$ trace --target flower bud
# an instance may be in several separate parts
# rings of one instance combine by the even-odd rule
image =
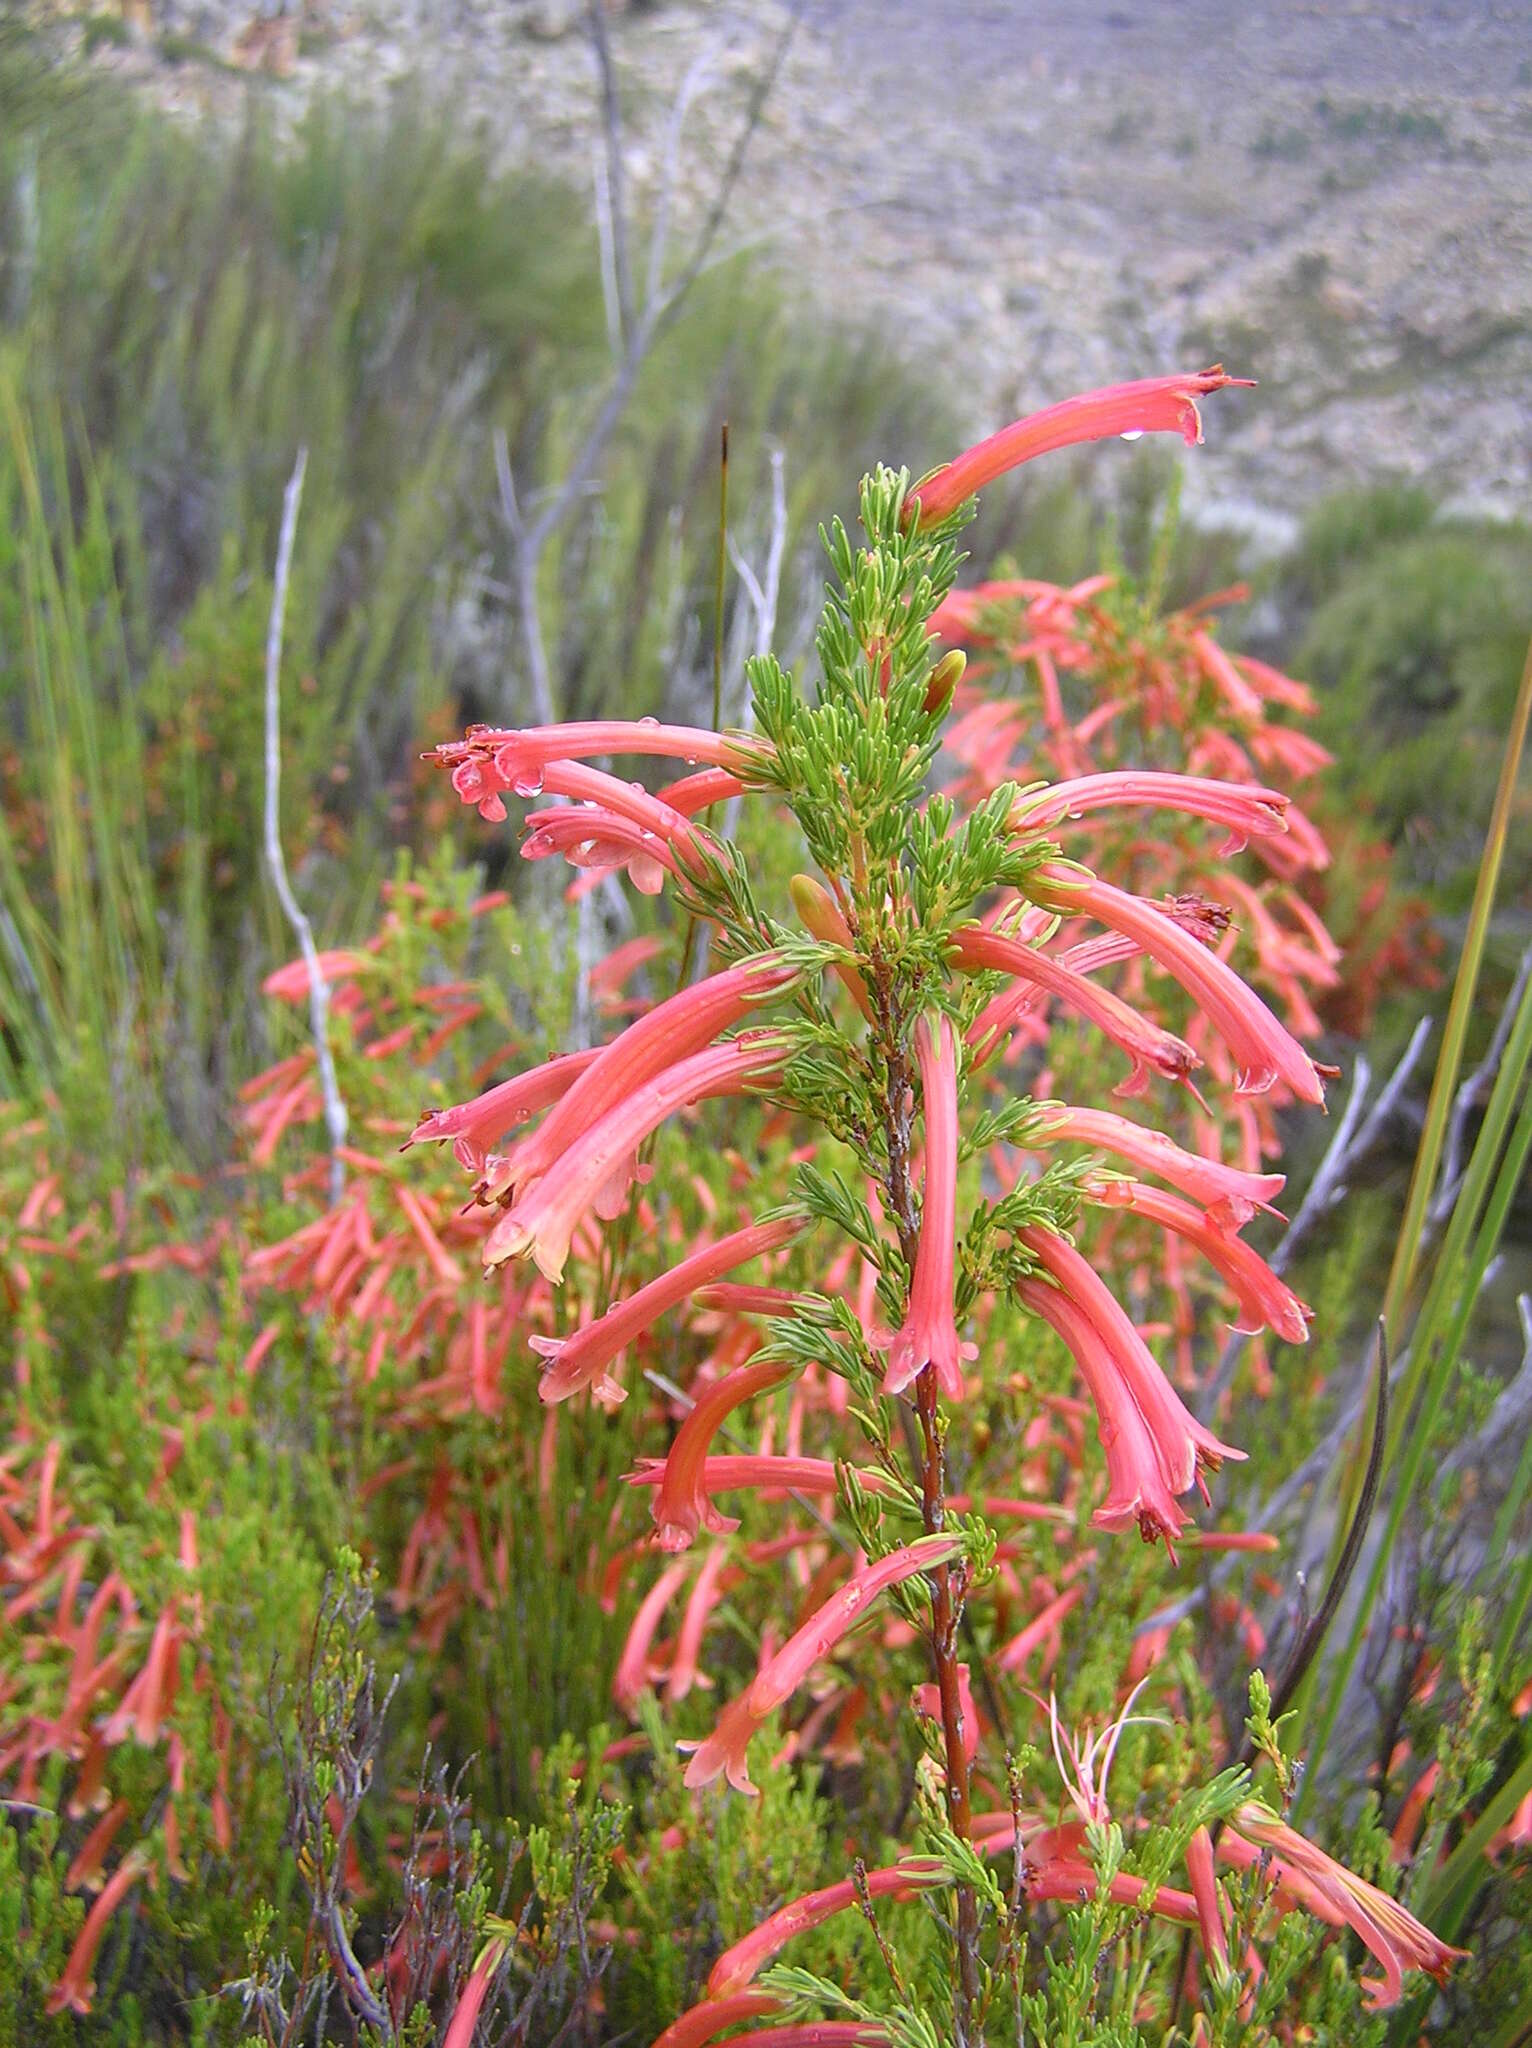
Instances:
[[[855,952],[855,944],[849,925],[830,892],[813,877],[799,872],[790,879],[789,892],[795,909],[806,930],[821,942]],[[864,1017],[871,1018],[871,1007],[865,982],[857,970],[848,963],[836,961],[834,969]]]
[[[961,679],[966,667],[966,653],[961,648],[954,648],[945,654],[933,669],[928,682],[923,708],[928,716],[936,716],[945,712],[951,701],[957,684]]]

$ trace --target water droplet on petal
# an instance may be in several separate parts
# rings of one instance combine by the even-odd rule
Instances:
[[[1120,436],[1123,441],[1131,443],[1140,440],[1143,435],[1143,430],[1139,429],[1123,431]]]
[[[660,722],[657,716],[651,714],[640,717],[637,722],[640,726],[649,727],[657,727]]]

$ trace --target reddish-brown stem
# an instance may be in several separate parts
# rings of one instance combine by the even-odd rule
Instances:
[[[870,950],[873,1006],[888,1077],[883,1113],[888,1165],[885,1193],[906,1264],[913,1274],[918,1250],[918,1231],[910,1176],[911,1118],[908,1106],[912,1078],[903,1046],[887,968],[875,944]],[[957,1640],[964,1593],[963,1567],[942,1565],[933,1572],[930,1645],[938,1693],[945,1763],[947,1816],[954,1833],[965,1841],[972,1835],[969,1772],[964,1736]],[[919,1467],[925,1532],[941,1533],[945,1520],[945,1472],[937,1374],[929,1360],[917,1375],[914,1392],[920,1439],[911,1445]],[[979,1919],[977,1898],[971,1885],[955,1886],[958,1981],[954,2003],[955,2048],[971,2048],[974,2010],[979,1997]]]

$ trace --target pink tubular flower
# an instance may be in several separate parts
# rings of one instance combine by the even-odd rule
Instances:
[[[1071,445],[1120,436],[1162,431],[1179,433],[1189,446],[1203,440],[1197,398],[1231,385],[1248,385],[1252,380],[1232,378],[1218,365],[1200,373],[1140,380],[1080,395],[1023,418],[964,452],[914,489],[906,500],[906,521],[917,508],[926,525],[946,518],[971,495],[1000,475],[1036,457]]]
[[[625,1348],[657,1319],[696,1290],[738,1266],[789,1243],[806,1228],[806,1218],[796,1215],[749,1226],[697,1251],[580,1330],[562,1339],[533,1334],[529,1345],[549,1362],[539,1390],[542,1401],[555,1404],[592,1385],[602,1400],[621,1401],[626,1391],[606,1374]]]
[[[971,1347],[960,1346],[954,1312],[954,1277],[956,1246],[956,1189],[959,1134],[956,1087],[956,1052],[950,1020],[940,1016],[935,1037],[929,1019],[922,1016],[915,1025],[914,1040],[922,1078],[926,1130],[925,1169],[919,1244],[905,1321],[891,1341],[883,1391],[894,1394],[908,1385],[928,1363],[935,1367],[941,1392],[951,1400],[963,1399],[962,1357],[975,1355]]]
[[[1079,1251],[1055,1232],[1034,1226],[1019,1231],[1018,1238],[1093,1326],[1112,1358],[1154,1441],[1164,1482],[1176,1495],[1188,1491],[1202,1466],[1216,1471],[1225,1456],[1241,1460],[1246,1454],[1222,1443],[1191,1416],[1170,1385],[1127,1314]]]
[[[1283,1175],[1248,1172],[1185,1150],[1166,1135],[1115,1114],[1060,1105],[1042,1105],[1039,1114],[1044,1122],[1038,1136],[1043,1143],[1076,1142],[1106,1150],[1165,1180],[1191,1197],[1221,1230],[1237,1228],[1280,1193],[1284,1185]]]
[[[1329,1925],[1351,1927],[1383,1969],[1382,1979],[1363,1979],[1372,2010],[1394,2005],[1402,1993],[1402,1970],[1421,1969],[1440,1982],[1467,1952],[1444,1943],[1393,1899],[1334,1860],[1257,1801],[1245,1801],[1231,1815],[1232,1835],[1226,1833],[1218,1845],[1221,1857],[1246,1867],[1265,1856],[1279,1890]]]
[[[147,1873],[148,1861],[141,1851],[134,1850],[124,1859],[95,1900],[72,1947],[66,1966],[50,1993],[45,2010],[52,2015],[68,2010],[81,2015],[90,2012],[94,1985],[89,1974],[107,1924],[127,1891]]]
[[[790,1940],[859,1903],[859,1887],[855,1880],[847,1879],[800,1897],[778,1909],[720,1956],[707,1979],[708,1998],[720,2000],[742,1993]],[[950,1883],[950,1876],[935,1858],[910,1858],[896,1865],[866,1872],[864,1896],[906,1898],[921,1890]]]
[[[653,2044],[653,2048],[703,2048],[735,2023],[781,2011],[781,2000],[766,1992],[744,1991],[728,1997],[709,1998],[681,2015]]]
[[[481,2010],[509,1945],[506,1937],[494,1934],[481,1948],[453,2012],[443,2043],[443,2048],[470,2048]]]
[[[753,1734],[790,1696],[811,1670],[851,1629],[874,1598],[889,1587],[953,1561],[962,1548],[958,1537],[932,1534],[896,1550],[874,1564],[863,1566],[779,1649],[740,1696],[725,1709],[711,1735],[701,1742],[678,1745],[694,1751],[685,1774],[685,1784],[693,1789],[707,1785],[723,1772],[732,1786],[752,1797],[757,1792],[748,1775],[747,1748]]]
[[[529,832],[520,849],[522,859],[537,860],[563,854],[573,866],[598,875],[600,871],[625,866],[633,886],[646,895],[659,895],[666,872],[676,877],[682,870],[668,842],[618,813],[592,806],[572,806],[536,812],[528,820]]]
[[[702,1392],[683,1423],[664,1463],[664,1478],[651,1507],[658,1548],[673,1552],[687,1548],[695,1539],[700,1525],[715,1534],[727,1534],[738,1528],[739,1521],[721,1516],[712,1504],[705,1486],[706,1453],[719,1427],[734,1409],[761,1393],[774,1389],[794,1377],[795,1368],[780,1361],[770,1360],[738,1368]]]
[[[795,980],[795,970],[769,952],[697,982],[646,1013],[597,1053],[540,1127],[519,1143],[488,1177],[483,1192],[486,1200],[521,1192],[537,1181],[572,1145],[604,1117],[631,1100],[635,1091],[707,1046],[756,1006],[781,994]]]
[[[574,1227],[608,1189],[631,1179],[631,1164],[639,1144],[672,1114],[687,1104],[709,1097],[743,1092],[751,1083],[764,1083],[783,1061],[782,1041],[757,1032],[696,1053],[634,1090],[627,1100],[592,1124],[564,1153],[558,1172],[546,1174],[519,1197],[486,1238],[482,1254],[487,1267],[529,1251],[548,1280],[560,1281]]]
[[[1201,1062],[1188,1043],[1155,1025],[1114,994],[1095,985],[1081,973],[1020,940],[978,927],[968,927],[952,935],[951,957],[966,972],[997,971],[1009,973],[1068,1003],[1122,1050],[1132,1064],[1132,1073],[1116,1092],[1127,1094],[1142,1092],[1150,1068],[1173,1080],[1186,1082]],[[974,1047],[983,1047],[1000,1027],[1008,998],[1002,997],[980,1014],[967,1035]]]
[[[623,754],[671,758],[723,768],[737,774],[745,772],[769,751],[760,740],[644,719],[635,721],[601,721],[516,729],[473,727],[462,740],[442,744],[431,757],[450,769],[453,786],[464,802],[474,804],[491,820],[505,816],[499,793],[508,789],[521,796],[535,796],[542,791],[544,770],[552,763]]]
[[[1322,1106],[1324,1088],[1313,1062],[1262,1001],[1230,968],[1158,907],[1102,881],[1052,865],[1028,883],[1030,893],[1050,907],[1068,914],[1087,914],[1130,939],[1180,983],[1226,1043],[1239,1068],[1239,1092],[1261,1093],[1281,1078],[1299,1099]]]
[[[1253,1249],[1220,1227],[1200,1209],[1160,1190],[1129,1179],[1103,1184],[1093,1197],[1109,1206],[1124,1207],[1155,1222],[1189,1241],[1214,1265],[1239,1299],[1242,1319],[1240,1328],[1251,1333],[1266,1327],[1288,1342],[1307,1342],[1310,1312]]]
[[[667,844],[688,864],[700,859],[707,843],[706,835],[677,807],[639,785],[581,763],[559,761],[548,764],[543,773],[543,793],[562,796],[614,813]],[[529,827],[540,823],[545,814],[537,813],[528,818]]]
[[[594,1048],[580,1052],[561,1055],[523,1074],[500,1083],[466,1103],[424,1115],[405,1144],[451,1140],[461,1163],[473,1170],[481,1168],[488,1149],[511,1128],[561,1098],[606,1048]]]
[[[613,1680],[613,1699],[625,1710],[631,1711],[650,1680],[650,1650],[662,1616],[691,1571],[690,1559],[681,1558],[668,1565],[643,1599],[631,1624]]]
[[[745,786],[738,776],[720,768],[708,768],[663,786],[657,793],[658,799],[688,818],[718,803],[729,801],[745,794]]]
[[[1259,785],[1228,782],[1177,773],[1125,770],[1094,774],[1053,785],[1019,797],[1010,814],[1011,830],[1018,833],[1050,831],[1060,824],[1104,808],[1149,807],[1200,817],[1224,826],[1230,835],[1218,851],[1222,857],[1240,851],[1251,837],[1271,837],[1286,834],[1287,796]]]
[[[1047,1321],[1067,1345],[1089,1389],[1096,1410],[1098,1436],[1107,1459],[1108,1495],[1091,1517],[1095,1525],[1116,1531],[1137,1524],[1145,1542],[1163,1536],[1170,1554],[1188,1520],[1167,1483],[1149,1426],[1134,1401],[1114,1355],[1082,1309],[1058,1289],[1034,1278],[1017,1283],[1016,1294],[1024,1306]]]
[[[1210,1971],[1219,1979],[1228,1973],[1230,1963],[1223,1909],[1215,1877],[1213,1844],[1207,1827],[1198,1827],[1186,1847],[1185,1858],[1196,1906],[1204,1956]]]
[[[791,2023],[755,2030],[747,2034],[733,2037],[734,2041],[755,2048],[876,2048],[889,2041],[887,2030],[880,2023],[865,2021],[831,2021],[816,2020]]]

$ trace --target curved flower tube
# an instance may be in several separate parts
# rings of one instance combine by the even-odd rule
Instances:
[[[687,864],[700,860],[708,844],[707,835],[665,797],[649,793],[643,786],[582,763],[559,761],[548,764],[543,773],[543,794],[566,797],[618,815],[667,844]],[[532,813],[527,820],[529,828],[540,823],[546,813]]]
[[[451,1140],[460,1163],[474,1171],[482,1168],[488,1149],[515,1125],[560,1099],[606,1049],[598,1047],[558,1056],[525,1073],[499,1083],[466,1103],[425,1114],[407,1139],[403,1150],[419,1143]]]
[[[1024,1279],[1016,1285],[1017,1299],[1051,1325],[1070,1350],[1090,1392],[1096,1410],[1098,1436],[1108,1463],[1108,1496],[1091,1517],[1096,1525],[1113,1531],[1129,1528],[1136,1522],[1146,1543],[1163,1535],[1169,1555],[1189,1520],[1174,1496],[1191,1484],[1174,1489],[1167,1484],[1155,1441],[1112,1352],[1084,1311],[1058,1288],[1036,1279]],[[1012,1643],[1007,1654],[1020,1661],[1018,1644]],[[1028,1639],[1024,1649],[1029,1653],[1036,1643]]]
[[[662,1616],[691,1571],[690,1559],[681,1558],[668,1565],[642,1600],[629,1630],[613,1681],[613,1698],[624,1710],[631,1711],[650,1679],[649,1653]]]
[[[577,1138],[562,1158],[558,1174],[546,1174],[519,1197],[486,1238],[482,1257],[487,1268],[529,1252],[549,1281],[560,1282],[574,1227],[615,1181],[632,1179],[632,1162],[639,1144],[681,1107],[704,1098],[743,1092],[753,1083],[764,1083],[783,1061],[783,1041],[764,1033],[752,1033],[685,1058],[642,1086]]]
[[[1186,1151],[1165,1134],[1110,1112],[1048,1104],[1039,1106],[1040,1143],[1076,1142],[1106,1150],[1165,1180],[1192,1198],[1220,1230],[1237,1229],[1259,1209],[1266,1209],[1285,1184],[1285,1176],[1250,1172]]]
[[[1166,1484],[1177,1494],[1188,1491],[1201,1468],[1216,1470],[1226,1456],[1241,1461],[1247,1454],[1221,1442],[1190,1415],[1145,1344],[1132,1321],[1080,1252],[1055,1232],[1033,1226],[1016,1233],[1019,1240],[1086,1316],[1105,1344],[1153,1438]]]
[[[744,1991],[728,1997],[707,1999],[682,2014],[653,2044],[653,2048],[704,2048],[728,2028],[741,2021],[779,2012],[782,2002],[770,1992]]]
[[[964,452],[913,489],[906,500],[906,524],[917,510],[926,526],[947,517],[974,493],[1004,473],[1036,457],[1084,442],[1159,431],[1179,433],[1188,445],[1198,445],[1203,437],[1197,399],[1227,386],[1251,384],[1253,380],[1233,378],[1217,365],[1199,373],[1133,381],[1077,396],[1019,420]]]
[[[850,1878],[802,1896],[779,1908],[718,1958],[706,1982],[708,1999],[723,2000],[744,1991],[790,1940],[857,1904],[861,1896],[907,1898],[922,1890],[951,1883],[950,1875],[936,1858],[910,1858],[892,1866],[866,1872],[862,1885]]]
[[[656,794],[657,799],[688,818],[719,803],[729,801],[744,794],[746,786],[739,777],[725,769],[708,768],[663,786]]]
[[[1382,1967],[1382,1979],[1363,1979],[1371,2010],[1394,2005],[1403,1991],[1402,1970],[1419,1968],[1440,1982],[1467,1952],[1443,1942],[1392,1898],[1333,1859],[1257,1801],[1245,1801],[1235,1810],[1217,1851],[1225,1859],[1246,1868],[1265,1857],[1279,1890],[1329,1925],[1350,1927]]]
[[[707,729],[662,724],[654,719],[632,721],[596,721],[514,729],[474,726],[462,740],[442,744],[429,756],[450,769],[453,787],[464,802],[475,804],[490,821],[505,816],[499,793],[509,790],[522,797],[539,795],[543,787],[543,772],[552,762],[628,754],[701,762],[739,775],[770,753],[764,741],[743,735],[723,735]]]
[[[557,1403],[592,1385],[602,1401],[622,1401],[626,1392],[606,1372],[631,1342],[672,1307],[718,1276],[792,1241],[808,1227],[805,1216],[795,1215],[749,1226],[696,1251],[570,1336],[557,1339],[535,1334],[527,1341],[549,1364],[538,1390],[544,1403]]]
[[[933,1034],[929,1019],[923,1016],[915,1024],[914,1041],[922,1079],[926,1133],[924,1182],[919,1242],[905,1320],[890,1342],[888,1367],[881,1387],[886,1394],[901,1391],[929,1364],[934,1365],[942,1394],[955,1401],[963,1398],[962,1358],[977,1355],[973,1347],[960,1345],[954,1313],[956,1238],[956,1188],[959,1135],[956,1085],[956,1051],[950,1019],[942,1015]]]
[[[773,1656],[743,1693],[725,1709],[711,1735],[699,1743],[680,1743],[679,1748],[693,1751],[683,1782],[690,1788],[703,1787],[724,1773],[734,1788],[753,1797],[757,1792],[748,1775],[747,1748],[756,1730],[787,1700],[817,1662],[831,1650],[857,1622],[872,1599],[891,1586],[955,1560],[962,1546],[956,1536],[932,1535],[921,1538],[858,1570]]]
[[[623,867],[640,894],[659,895],[666,873],[678,878],[682,867],[667,841],[618,813],[592,806],[570,806],[532,813],[527,820],[528,835],[520,847],[521,858],[534,861],[563,854],[573,866],[590,872]]]
[[[783,993],[796,979],[796,970],[768,952],[687,987],[644,1014],[598,1052],[537,1130],[519,1143],[487,1179],[481,1195],[488,1201],[519,1193],[537,1181],[580,1138],[602,1118],[632,1099],[634,1092],[708,1045],[757,1006]]]
[[[64,1969],[50,1993],[45,2011],[55,2015],[66,2010],[81,2015],[89,2013],[95,1986],[89,1974],[108,1922],[129,1889],[149,1872],[148,1857],[136,1848],[123,1860],[94,1901],[72,1947]]]
[[[1161,1190],[1130,1179],[1110,1181],[1092,1190],[1092,1198],[1107,1206],[1124,1207],[1155,1222],[1191,1242],[1213,1264],[1239,1299],[1242,1318],[1240,1330],[1252,1333],[1266,1327],[1290,1343],[1307,1342],[1309,1310],[1251,1247],[1213,1222],[1199,1209]]]
[[[706,1450],[729,1413],[758,1394],[780,1387],[795,1376],[796,1368],[779,1360],[769,1360],[738,1368],[703,1391],[682,1424],[664,1462],[663,1480],[651,1507],[658,1547],[671,1552],[687,1548],[695,1539],[700,1525],[715,1534],[728,1534],[739,1527],[738,1520],[724,1517],[714,1508],[705,1485]]]
[[[1231,968],[1156,906],[1092,877],[1051,865],[1029,880],[1028,892],[1049,907],[1070,914],[1087,914],[1132,940],[1180,983],[1228,1046],[1240,1070],[1237,1085],[1240,1093],[1261,1093],[1280,1078],[1300,1100],[1323,1106],[1323,1081],[1309,1056],[1261,1000]]]
[[[1222,1900],[1218,1890],[1214,1865],[1214,1849],[1209,1829],[1200,1826],[1194,1832],[1185,1850],[1185,1859],[1195,1902],[1205,1962],[1215,1978],[1225,1977],[1231,1968]]]
[[[493,1935],[481,1948],[455,2007],[443,2041],[443,2048],[470,2048],[482,2008],[509,1946],[507,1936]]]
[[[809,1494],[834,1494],[838,1484],[838,1467],[834,1460],[803,1456],[731,1453],[706,1456],[699,1474],[701,1488],[708,1496],[741,1488],[765,1491],[791,1491]],[[634,1487],[659,1486],[663,1481],[667,1459],[642,1458],[635,1470],[625,1476],[626,1483]],[[855,1477],[868,1494],[887,1494],[891,1489],[887,1476],[874,1470],[857,1468]]]
[[[1199,817],[1226,827],[1229,836],[1218,850],[1220,857],[1240,852],[1251,837],[1267,838],[1286,834],[1288,798],[1280,792],[1257,785],[1220,781],[1186,774],[1122,769],[1094,774],[1054,784],[1018,798],[1009,816],[1010,829],[1017,833],[1046,831],[1104,808],[1150,807]]]
[[[1150,1068],[1175,1081],[1186,1082],[1202,1061],[1185,1041],[1154,1024],[1113,993],[1098,987],[1075,969],[1021,941],[977,927],[968,927],[952,934],[950,957],[967,972],[996,971],[1010,973],[1061,999],[1100,1029],[1132,1062],[1132,1072],[1115,1092],[1125,1095],[1143,1092]],[[990,1004],[970,1028],[969,1041],[977,1046],[985,1042],[998,1026]]]

